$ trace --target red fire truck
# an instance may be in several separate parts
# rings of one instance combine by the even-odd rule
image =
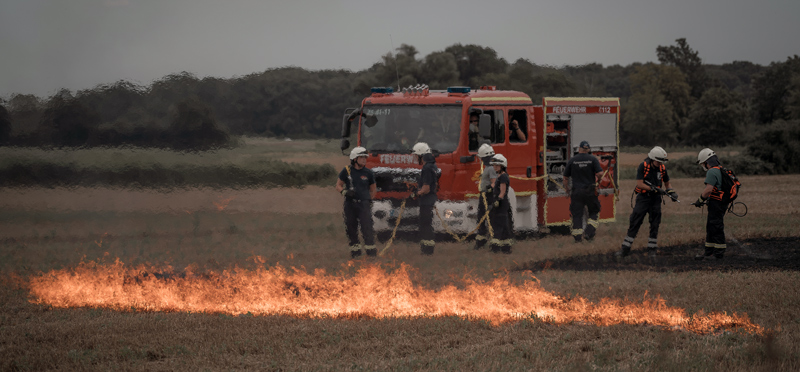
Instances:
[[[577,152],[578,144],[583,140],[589,141],[605,172],[598,188],[601,205],[600,222],[614,221],[616,216],[615,189],[617,178],[616,166],[619,146],[619,98],[543,98],[542,105],[535,105],[531,98],[523,92],[498,90],[491,85],[474,90],[468,87],[450,87],[446,90],[431,90],[423,85],[395,91],[387,87],[372,88],[372,94],[362,100],[360,107],[347,109],[344,114],[341,147],[344,153],[351,145],[351,133],[355,142],[369,151],[367,166],[375,172],[378,193],[373,205],[373,216],[376,232],[392,231],[400,212],[400,205],[410,192],[409,186],[416,183],[421,168],[409,151],[416,142],[426,142],[436,156],[436,163],[440,171],[437,210],[441,218],[434,217],[435,231],[444,232],[443,222],[455,233],[471,232],[476,225],[479,177],[482,167],[476,150],[483,143],[491,143],[496,153],[504,155],[508,160],[507,170],[511,178],[510,201],[516,233],[541,232],[545,227],[570,225],[569,197],[561,185],[566,162]],[[415,230],[418,206],[414,200],[407,200],[401,220],[400,230]],[[515,119],[525,135],[524,139],[507,127]],[[479,127],[470,128],[469,117],[473,112],[479,115]]]

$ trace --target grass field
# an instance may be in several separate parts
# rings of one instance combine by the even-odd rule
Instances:
[[[528,263],[610,253],[618,248],[627,227],[633,181],[624,180],[616,222],[602,225],[593,243],[574,244],[569,236],[554,234],[517,242],[512,255],[495,255],[453,242],[439,243],[433,257],[422,257],[415,242],[396,241],[382,258],[349,260],[340,209],[340,198],[330,186],[285,189],[156,191],[88,188],[66,189],[1,189],[0,198],[0,370],[614,370],[798,370],[800,366],[800,297],[796,289],[800,276],[797,271],[768,269],[672,271],[668,270],[514,270]],[[800,220],[800,176],[744,176],[741,199],[750,208],[746,218],[726,217],[726,231],[740,241],[796,236]],[[698,249],[704,237],[704,213],[688,205],[700,192],[703,180],[686,178],[673,181],[684,202],[665,204],[660,240],[663,247],[696,242]],[[82,294],[80,300],[109,304],[125,295],[141,295],[133,304],[119,300],[115,305],[70,307],[41,301],[43,284],[55,284],[62,277],[86,288],[59,287],[54,295]],[[267,147],[286,146],[274,156],[309,163],[342,161],[332,149],[315,151],[316,142],[269,143]],[[492,306],[506,305],[524,309],[531,294],[540,292],[555,315],[545,316],[539,311],[509,316]],[[659,319],[636,322],[633,311],[675,313],[690,320],[680,327],[663,326]],[[709,320],[712,315],[735,317],[739,322],[698,333],[691,323]],[[405,296],[428,307],[396,310],[394,315],[377,312],[394,299]],[[247,307],[248,295],[265,303],[270,296],[281,299],[283,307],[272,315],[262,307]],[[96,290],[109,283],[123,283],[113,294]],[[643,226],[633,249],[643,249],[647,226]],[[588,311],[572,320],[555,311]],[[326,307],[343,306],[351,311],[321,311]]]

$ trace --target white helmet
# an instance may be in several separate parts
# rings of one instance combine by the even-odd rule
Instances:
[[[490,165],[501,165],[506,168],[508,163],[506,158],[501,154],[497,154],[493,156],[493,157],[490,161]]]
[[[359,157],[364,156],[364,157],[368,156],[368,152],[366,148],[362,147],[359,146],[352,149],[350,153],[349,157],[351,161],[354,160]]]
[[[488,144],[484,144],[479,147],[478,152],[478,157],[483,158],[495,155],[495,154],[494,150],[492,146]]]
[[[713,156],[715,156],[715,152],[708,148],[704,148],[706,149],[701,150],[698,155],[697,164],[701,164],[707,161]]]
[[[414,154],[420,156],[431,153],[431,150],[427,143],[422,142],[418,142],[420,143],[415,144],[412,149],[412,154]]]
[[[660,162],[668,162],[667,153],[662,147],[656,146],[652,149],[651,149],[648,155],[649,158]]]

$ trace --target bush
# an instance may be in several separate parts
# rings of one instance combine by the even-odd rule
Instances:
[[[757,134],[752,142],[748,145],[747,150],[748,154],[764,162],[773,164],[775,173],[800,173],[800,121],[779,121],[762,130]]]
[[[736,175],[756,175],[773,174],[775,171],[773,165],[752,156],[744,154],[745,155],[727,156],[718,156],[720,161],[725,168],[733,170]],[[698,178],[705,177],[705,171],[698,165],[696,156],[686,156],[675,160],[671,160],[668,164],[668,171],[671,177],[677,178],[688,177]]]
[[[100,122],[100,119],[96,112],[69,95],[68,92],[63,92],[52,97],[48,103],[44,113],[40,135],[42,135],[42,144],[47,145],[74,147],[81,147],[86,145],[87,141]]]
[[[227,144],[229,140],[229,135],[217,122],[209,107],[196,100],[187,100],[177,104],[173,113],[170,127],[167,131],[171,147],[178,150],[208,150],[221,147]]]

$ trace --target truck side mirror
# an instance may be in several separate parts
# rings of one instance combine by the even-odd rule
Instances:
[[[342,128],[341,137],[344,138],[349,137],[350,135],[351,122],[357,117],[359,116],[360,112],[357,108],[349,108],[345,110],[342,124]]]
[[[479,135],[483,138],[490,138],[491,134],[491,119],[490,115],[486,114],[481,114],[479,117]]]

